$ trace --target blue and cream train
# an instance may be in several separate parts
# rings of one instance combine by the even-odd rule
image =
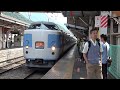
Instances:
[[[24,31],[23,49],[24,57],[26,61],[26,66],[28,67],[32,67],[47,68],[51,68],[60,57],[63,53],[76,43],[77,39],[66,27],[67,26],[62,26],[58,24],[56,24],[52,22],[35,22],[31,24],[28,29]]]

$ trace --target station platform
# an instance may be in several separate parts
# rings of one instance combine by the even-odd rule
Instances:
[[[82,79],[86,78],[86,71],[84,62],[80,61],[80,55],[79,55],[77,46],[76,45],[72,47],[59,61],[40,79],[77,79],[84,78]]]
[[[40,79],[71,79],[72,77],[73,70],[74,64],[75,56],[74,56],[76,52],[75,53],[76,49],[76,46],[73,46],[75,47],[71,47],[73,48],[67,52],[53,67]]]
[[[87,78],[86,64],[80,59],[80,55],[79,55],[77,46],[76,45],[72,47],[59,61],[40,79],[87,79],[86,76]],[[108,74],[108,79],[112,79],[113,78],[109,75]]]
[[[24,56],[23,55],[23,47],[18,47],[20,48],[12,48],[4,49],[0,50],[0,62],[8,60],[13,59],[20,57]]]

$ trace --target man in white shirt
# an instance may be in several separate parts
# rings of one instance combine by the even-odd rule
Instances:
[[[107,42],[107,36],[103,34],[101,36],[102,45],[103,49],[102,56],[102,69],[103,79],[107,79],[107,61],[109,57],[108,55],[109,51],[109,47],[110,48],[108,43]]]
[[[96,40],[97,38],[98,32],[99,31],[95,28],[90,31],[91,40],[90,38],[89,42],[86,42],[83,50],[83,56],[86,62],[87,76],[88,79],[102,79],[103,78],[102,75],[102,55],[101,54],[103,51],[102,45]]]

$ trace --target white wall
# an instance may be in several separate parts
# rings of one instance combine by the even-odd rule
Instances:
[[[0,27],[0,50],[2,47],[2,27]]]
[[[10,59],[12,59],[18,57],[23,56],[23,48],[16,48],[12,49],[0,50],[0,62],[3,61]]]

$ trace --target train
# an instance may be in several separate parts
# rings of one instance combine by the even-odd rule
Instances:
[[[29,68],[51,68],[59,59],[68,49],[76,44],[77,40],[77,39],[71,31],[67,29],[68,28],[64,25],[63,27],[62,25],[51,22],[39,21],[41,22],[37,22],[31,23],[31,25],[27,28],[29,29],[24,30],[23,43],[23,54],[26,61],[25,66]]]

